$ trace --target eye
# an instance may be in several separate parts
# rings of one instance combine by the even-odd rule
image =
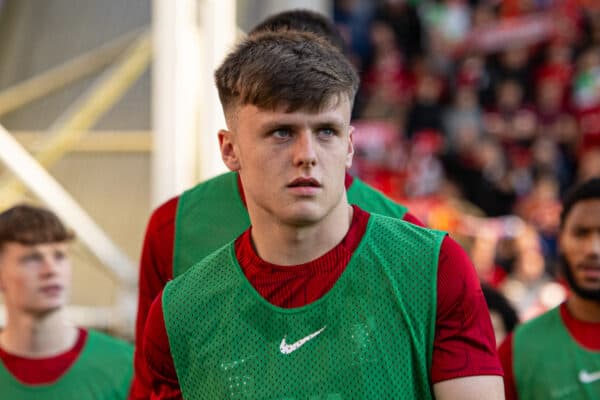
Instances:
[[[589,232],[589,230],[588,229],[580,228],[574,228],[572,232],[573,236],[577,237],[578,238],[584,238]]]
[[[43,256],[39,253],[32,253],[25,256],[21,259],[21,261],[24,266],[28,266],[32,267],[37,265],[43,262]]]
[[[335,136],[336,136],[337,132],[334,129],[330,128],[320,128],[317,133],[318,136],[322,138],[329,138]]]
[[[280,129],[274,130],[271,134],[274,138],[279,139],[287,139],[291,137],[292,136],[292,132],[290,129],[282,128]]]
[[[61,261],[65,259],[66,257],[66,256],[65,252],[61,251],[56,251],[54,254],[55,261],[56,260]]]

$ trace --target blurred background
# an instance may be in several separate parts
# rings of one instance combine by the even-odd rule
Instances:
[[[353,113],[357,155],[351,172],[403,204],[427,225],[448,231],[469,251],[482,282],[506,295],[523,321],[563,301],[566,291],[557,270],[556,236],[561,196],[573,182],[600,174],[600,2],[592,0],[442,0],[438,1],[378,0],[0,0],[0,211],[23,200],[51,207],[78,235],[73,254],[75,268],[71,312],[75,321],[131,338],[133,333],[138,258],[148,217],[155,206],[200,181],[224,171],[217,148],[216,131],[224,125],[211,74],[238,38],[266,16],[285,9],[310,8],[332,17],[345,37],[350,57],[360,73],[362,82]]]

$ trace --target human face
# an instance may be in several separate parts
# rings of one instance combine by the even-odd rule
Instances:
[[[344,179],[346,169],[351,166],[353,151],[350,121],[351,104],[346,96],[341,96],[340,101],[332,102],[323,111],[313,112],[302,110],[287,113],[285,109],[267,110],[251,105],[239,106],[233,120],[228,123],[230,131],[220,131],[219,136],[223,160],[230,170],[239,172],[242,182],[250,216],[254,226],[266,219],[287,225],[304,226],[318,223],[335,209],[346,205]]]
[[[15,242],[9,242],[4,244],[0,252],[0,290],[4,293],[5,302],[9,311],[13,310],[36,315],[42,315],[62,307],[67,301],[71,272],[70,263],[68,257],[68,243],[47,243],[35,245],[25,245]]]
[[[593,299],[600,301],[600,199],[590,199],[581,201],[575,204],[566,218],[559,236],[559,246],[568,278],[575,293],[584,298]]]

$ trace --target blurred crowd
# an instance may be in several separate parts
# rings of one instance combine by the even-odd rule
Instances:
[[[561,196],[572,183],[600,174],[600,2],[591,0],[446,0],[434,1],[382,0],[336,0],[334,18],[346,39],[351,57],[361,74],[362,84],[354,110],[356,156],[353,173],[406,205],[429,226],[448,230],[469,250],[482,281],[501,292],[511,301],[522,321],[562,302],[566,292],[557,273],[560,258],[556,245]]]

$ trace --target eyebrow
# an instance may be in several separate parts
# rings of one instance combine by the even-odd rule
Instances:
[[[267,131],[271,131],[277,129],[292,129],[298,126],[304,124],[300,124],[288,121],[270,121],[260,125],[260,129]],[[323,119],[310,124],[310,128],[315,128],[330,127],[341,128],[344,126],[344,122],[342,120],[334,118],[323,118]]]
[[[294,128],[296,124],[291,123],[287,123],[275,121],[271,121],[259,126],[261,130],[270,132],[271,131],[282,129],[292,129]]]

